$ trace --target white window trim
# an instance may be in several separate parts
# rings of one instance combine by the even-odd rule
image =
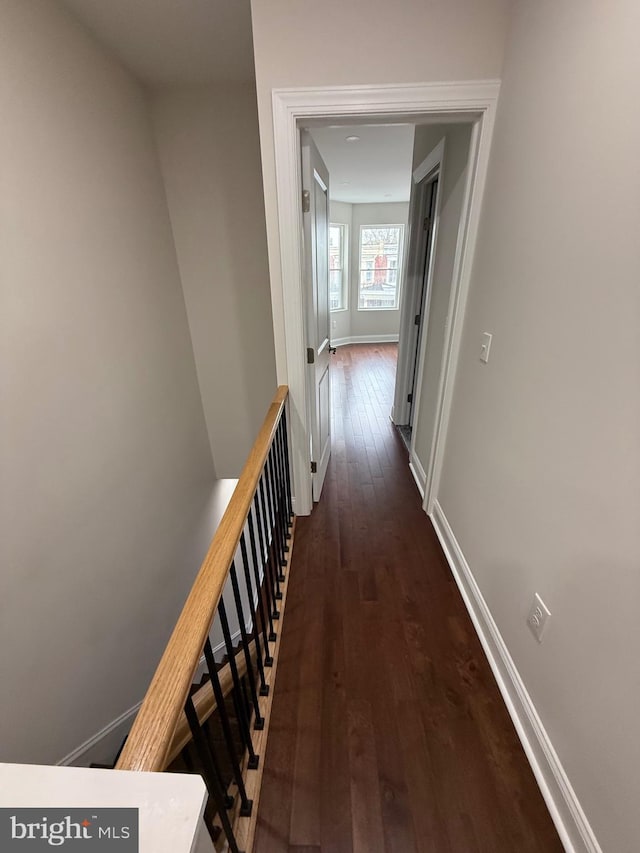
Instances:
[[[404,223],[363,223],[359,225],[357,268],[358,275],[357,282],[357,287],[356,310],[368,313],[378,311],[400,311],[400,298],[402,286],[403,261],[405,248],[405,233],[406,229]],[[400,228],[400,240],[398,256],[397,269],[398,281],[396,291],[396,303],[394,307],[374,307],[366,308],[360,307],[361,264],[362,242],[362,232],[364,228]]]
[[[343,295],[344,307],[333,309],[330,308],[330,314],[335,314],[349,311],[350,296],[349,255],[349,227],[348,223],[330,221],[329,226],[338,227],[342,229],[342,249]]]

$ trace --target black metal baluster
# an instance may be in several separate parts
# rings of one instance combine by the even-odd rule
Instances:
[[[181,757],[188,773],[193,774],[202,775],[195,763],[191,754],[191,749],[194,741],[190,741],[181,751]],[[214,825],[211,818],[209,800],[204,812],[203,818],[215,847],[216,841],[221,828]],[[233,804],[233,798],[228,795],[224,798],[228,808],[231,808]]]
[[[265,666],[272,666],[273,660],[269,651],[268,641],[276,642],[276,634],[273,627],[271,611],[270,606],[267,609],[270,633],[267,639],[266,634],[266,622],[264,614],[264,608],[262,582],[264,585],[270,601],[271,597],[270,587],[268,582],[269,578],[268,572],[262,561],[258,561],[254,528],[252,516],[250,512],[248,517],[251,549],[253,561],[254,573],[258,590],[259,599],[259,607],[265,642]],[[257,495],[254,495],[253,506],[255,513],[257,519],[258,516]],[[263,583],[260,579],[260,569],[263,573]]]
[[[284,498],[284,488],[282,462],[280,452],[279,433],[277,429],[274,439],[273,450],[276,474],[277,496],[277,514],[280,530],[280,535],[285,554],[290,550],[287,541],[287,534],[288,530],[286,524]]]
[[[274,496],[274,508],[276,519],[283,555],[284,556],[289,550],[284,534],[285,529],[283,512],[282,511],[282,488],[279,453],[277,439],[277,428],[276,430],[270,452],[272,460]]]
[[[280,617],[276,605],[275,600],[282,600],[282,595],[279,585],[278,573],[273,556],[273,550],[268,539],[267,526],[268,517],[265,502],[265,492],[264,483],[265,477],[264,472],[259,484],[260,500],[262,513],[258,517],[258,529],[261,547],[263,546],[262,539],[262,528],[261,517],[264,524],[264,549],[262,553],[266,554],[266,563],[271,573],[271,580],[274,591],[273,616],[274,620]]]
[[[220,618],[234,687],[233,696],[234,705],[244,743],[249,753],[248,767],[255,770],[258,766],[259,758],[255,752],[253,746],[249,724],[242,701],[240,680],[236,664],[235,657],[224,601],[221,597],[218,606],[218,611]]]
[[[285,543],[292,538],[289,529],[289,510],[287,498],[286,481],[286,473],[284,457],[283,426],[283,422],[281,417],[276,433],[276,446],[277,450],[280,475],[281,511],[282,516],[283,534]],[[289,550],[286,546],[284,550]]]
[[[256,647],[256,659],[259,677],[260,677],[260,696],[269,696],[269,687],[266,683],[263,662],[263,658],[262,647],[260,637],[260,631],[257,624],[257,616],[258,602],[260,602],[260,585],[258,581],[256,593],[257,600],[254,605],[254,595],[252,586],[244,530],[240,542],[242,559],[246,586],[249,599],[249,606],[253,628],[253,635]],[[263,637],[265,645],[265,656],[269,656],[269,650],[266,637],[266,630],[263,631]],[[264,629],[264,614],[262,614],[262,624]]]
[[[291,481],[289,455],[287,420],[287,415],[286,404],[283,410],[282,418],[283,430],[284,454],[286,478],[286,486],[288,513],[289,520],[287,526],[292,527],[293,513],[291,495]]]
[[[277,606],[277,592],[275,579],[275,575],[272,569],[271,556],[267,544],[267,522],[264,495],[263,481],[264,473],[262,473],[258,489],[256,493],[256,498],[260,497],[260,508],[256,515],[256,519],[258,531],[258,539],[264,576],[267,580],[267,586],[270,597],[270,617],[273,621],[279,619],[279,612]],[[263,540],[263,529],[264,531],[264,543]]]
[[[209,638],[207,638],[204,651],[216,703],[233,771],[235,781],[241,800],[241,808],[240,815],[249,816],[252,810],[252,801],[248,799],[232,733],[225,700],[219,678],[213,652]]]
[[[188,773],[194,774],[196,772],[195,765],[190,753],[189,744],[187,744],[181,751],[181,756],[184,763],[187,769]]]
[[[282,569],[286,564],[284,553],[283,543],[281,540],[279,527],[277,521],[275,503],[275,490],[274,475],[272,453],[273,448],[271,448],[267,458],[266,469],[268,474],[267,479],[267,494],[272,521],[272,535],[275,546],[278,569],[278,579],[280,582],[284,581],[284,577]]]
[[[204,771],[204,780],[210,795],[213,797],[230,849],[234,853],[240,853],[227,813],[227,801],[218,767],[213,754],[210,749],[209,744],[200,726],[198,717],[191,697],[188,697],[185,706],[185,712],[196,748]]]
[[[243,676],[241,679],[242,696],[248,719],[250,719],[252,711],[252,707],[247,690],[246,685],[246,678]]]
[[[231,561],[230,574],[234,599],[239,621],[242,645],[246,664],[246,675],[249,685],[255,715],[254,728],[261,731],[264,727],[264,719],[260,712],[259,703],[253,669],[253,665],[249,648],[249,643],[237,576],[235,561]]]
[[[278,579],[282,581],[282,574],[281,569],[283,557],[276,520],[275,509],[275,497],[273,491],[272,447],[270,448],[265,464],[266,480],[266,490],[271,529],[271,535],[275,550],[276,558],[276,563],[278,567]]]
[[[205,723],[201,725],[196,713],[196,719],[202,740],[197,741],[194,735],[192,742],[196,749],[197,757],[201,767],[203,777],[206,777],[207,772],[212,770],[216,781],[223,793],[225,806],[228,809],[232,808],[234,801],[233,796],[229,795],[227,791],[217,758],[211,747],[210,738],[205,734],[204,727]],[[190,697],[192,703],[193,705],[193,699]]]
[[[284,411],[279,426],[278,433],[282,463],[283,481],[283,489],[285,505],[286,527],[286,538],[290,540],[291,536],[290,529],[292,516],[291,505],[291,499],[288,478],[288,471],[287,466],[288,462],[286,445],[285,441],[286,437],[286,425],[284,419]]]

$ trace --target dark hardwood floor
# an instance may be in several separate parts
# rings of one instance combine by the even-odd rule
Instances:
[[[311,516],[298,521],[258,820],[255,853],[427,853],[552,853],[563,850],[482,650],[409,472],[406,450],[389,419],[395,374],[396,344],[342,346],[332,360],[334,447],[322,498]]]

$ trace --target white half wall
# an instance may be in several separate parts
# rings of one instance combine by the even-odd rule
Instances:
[[[585,4],[579,0],[516,2],[505,64],[492,155],[438,500],[602,850],[618,853],[637,852],[640,781],[638,606],[640,599],[640,258],[638,235],[640,216],[640,112],[634,107],[638,100],[640,7],[635,0]],[[535,591],[541,595],[553,614],[543,643],[538,645],[525,624]],[[489,364],[480,362],[481,334],[494,334]]]
[[[0,312],[0,668],[2,683],[0,753],[6,761],[54,763],[132,707],[143,695],[200,562],[192,530],[205,514],[215,475],[206,430],[164,191],[143,91],[57,3],[46,0],[4,0],[0,13],[0,173],[0,273],[2,306]]]
[[[91,814],[91,809],[130,808],[138,810],[138,849],[143,853],[212,853],[214,849],[203,820],[208,794],[202,777],[192,774],[158,773],[94,769],[12,764],[0,764],[0,809],[28,808],[45,810],[54,809],[86,808],[94,826],[88,829],[89,837],[95,839],[90,846],[113,846],[107,842],[101,845],[99,828],[104,827],[109,815],[98,812],[96,821]],[[62,844],[58,846],[55,836],[50,836],[46,846],[54,849],[64,845],[66,839],[59,837]]]
[[[153,115],[209,438],[219,477],[238,477],[276,390],[274,349],[255,88],[252,83],[227,83],[221,84],[162,89],[153,93]]]

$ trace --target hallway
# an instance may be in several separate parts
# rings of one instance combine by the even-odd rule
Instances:
[[[339,348],[332,361],[333,431],[332,453],[322,498],[310,517],[298,519],[255,843],[256,853],[427,853],[553,853],[562,847],[455,584],[408,469],[406,449],[390,421],[397,350],[396,344],[351,345]]]

